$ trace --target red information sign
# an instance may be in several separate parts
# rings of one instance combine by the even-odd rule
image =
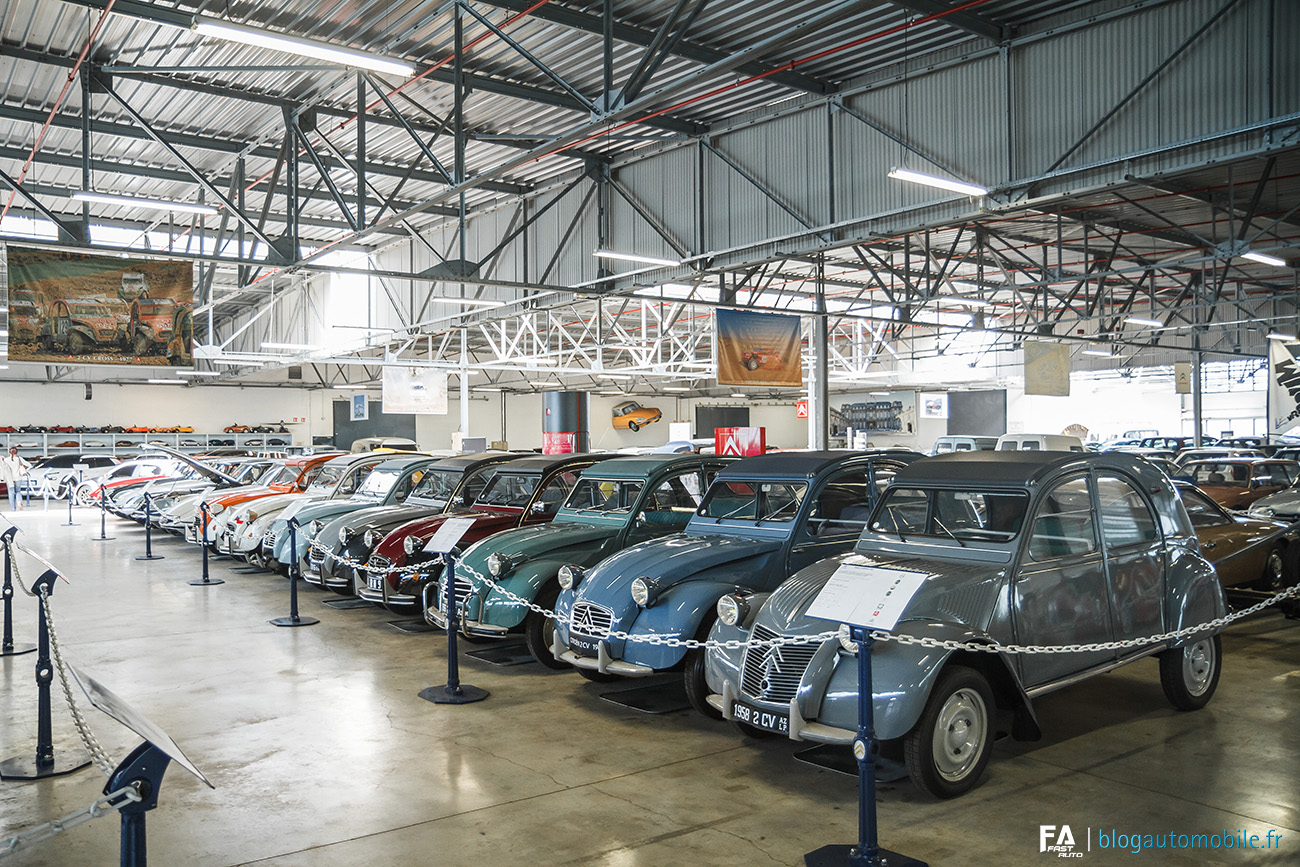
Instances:
[[[796,414],[798,419],[809,419],[809,402],[806,400],[798,400],[796,407]]]
[[[746,456],[761,455],[765,453],[765,428],[759,427],[738,427],[734,428],[715,428],[715,453],[721,455],[731,455]]]

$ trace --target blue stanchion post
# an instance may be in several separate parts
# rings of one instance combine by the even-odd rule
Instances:
[[[106,536],[106,490],[101,486],[100,504],[101,522],[101,532],[99,537],[91,537],[91,541],[107,541],[116,538]],[[70,503],[76,497],[76,488],[70,489],[68,494]],[[76,487],[80,489],[80,484]]]
[[[290,616],[269,621],[273,625],[280,627],[293,627],[313,625],[319,623],[318,619],[300,616],[298,611],[297,596],[297,589],[299,574],[299,566],[296,556],[290,566],[289,578],[290,588]],[[289,541],[290,549],[296,552],[296,547],[298,524],[296,518],[289,518],[288,523]]]
[[[193,580],[187,583],[193,586],[210,586],[226,583],[221,579],[211,579],[209,573],[209,553],[207,531],[210,516],[207,502],[200,502],[200,524],[199,537],[202,553],[202,580]]]
[[[0,657],[23,655],[36,650],[36,645],[29,643],[16,644],[13,636],[12,615],[12,601],[14,593],[12,578],[12,544],[18,532],[17,526],[11,526],[0,533],[0,539],[4,539],[4,571],[2,595],[3,603],[3,637],[0,643]]]
[[[856,845],[828,845],[805,855],[805,867],[928,867],[924,862],[881,848],[878,841],[876,803],[875,762],[879,744],[875,734],[872,695],[871,651],[874,640],[866,627],[850,625],[850,637],[858,643],[859,726],[853,744],[853,751],[859,767],[859,839]]]
[[[38,730],[35,757],[19,756],[0,763],[0,780],[34,780],[67,774],[88,766],[91,760],[89,753],[79,749],[56,752],[53,743],[50,689],[54,674],[50,653],[50,636],[45,607],[42,603],[39,608],[38,633],[38,655],[35,670],[38,693]],[[31,589],[39,598],[43,590],[48,595],[52,595],[57,574],[54,570],[48,570],[38,578]]]
[[[103,790],[105,795],[133,786],[141,796],[141,800],[121,806],[120,867],[147,867],[146,813],[157,807],[159,790],[171,757],[151,743],[146,741],[136,748],[113,772]]]
[[[151,499],[150,494],[144,493],[145,511],[146,553],[142,556],[137,556],[135,560],[151,560],[164,559],[164,555],[155,555],[152,553],[151,538],[151,520],[152,516]],[[101,499],[104,495],[101,490]]]
[[[475,686],[460,683],[458,664],[458,645],[459,617],[457,591],[454,570],[455,560],[452,551],[442,554],[444,565],[444,580],[446,587],[448,650],[448,680],[444,685],[427,687],[418,693],[419,697],[433,703],[459,705],[481,701],[489,696],[489,691]]]

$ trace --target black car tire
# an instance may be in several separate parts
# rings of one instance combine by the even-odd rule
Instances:
[[[554,634],[554,619],[530,610],[525,618],[524,629],[526,646],[534,659],[545,667],[556,670],[563,670],[571,667],[569,663],[557,659],[552,652],[552,638]],[[554,582],[548,582],[536,596],[535,603],[552,611],[558,598],[559,588]]]
[[[951,798],[964,794],[975,786],[989,761],[993,739],[996,708],[992,692],[984,676],[973,669],[954,664],[947,667],[941,674],[927,701],[924,711],[914,727],[904,738],[904,756],[910,777],[918,788],[936,797]]]
[[[73,355],[80,355],[86,353],[90,348],[90,344],[83,335],[74,331],[68,334],[67,343],[69,353]]]
[[[633,432],[639,432],[640,426],[637,422],[633,421],[629,421],[628,428]]]
[[[748,370],[753,371],[757,370],[760,365],[760,363],[757,358],[752,357],[745,361],[744,365]]]
[[[712,692],[707,683],[705,675],[706,649],[702,647],[688,650],[684,658],[683,679],[687,698],[693,708],[707,717],[719,720],[723,718],[721,712],[708,703],[707,698]],[[716,619],[716,613],[711,616],[705,617],[696,634],[696,639],[700,641],[706,640]]]
[[[1205,706],[1216,690],[1221,670],[1222,651],[1220,638],[1217,634],[1162,652],[1159,656],[1161,684],[1167,698],[1175,708],[1185,711],[1197,710]]]
[[[141,334],[135,337],[132,347],[135,357],[145,357],[149,355],[149,351],[152,346],[152,341],[147,335]]]

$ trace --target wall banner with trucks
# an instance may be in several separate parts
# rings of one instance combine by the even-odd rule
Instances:
[[[193,265],[187,262],[142,260],[20,247],[6,244],[9,306],[9,356],[10,360],[73,364],[115,364],[188,365],[192,363]]]

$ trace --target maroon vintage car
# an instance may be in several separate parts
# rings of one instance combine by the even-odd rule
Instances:
[[[422,551],[427,542],[449,517],[474,517],[475,523],[461,539],[461,548],[501,531],[527,525],[550,522],[584,469],[614,454],[568,454],[564,455],[542,455],[510,461],[497,470],[467,512],[456,515],[445,513],[419,518],[398,526],[376,543],[366,564],[374,571],[368,572],[366,584],[357,588],[360,597],[403,614],[422,612],[422,594],[425,587],[441,573],[442,565],[438,556]],[[428,570],[410,574],[400,573],[404,567],[424,562],[429,564]]]
[[[772,348],[766,347],[745,349],[741,354],[741,360],[746,369],[753,371],[771,362],[778,364],[783,363],[783,358],[780,352]]]

